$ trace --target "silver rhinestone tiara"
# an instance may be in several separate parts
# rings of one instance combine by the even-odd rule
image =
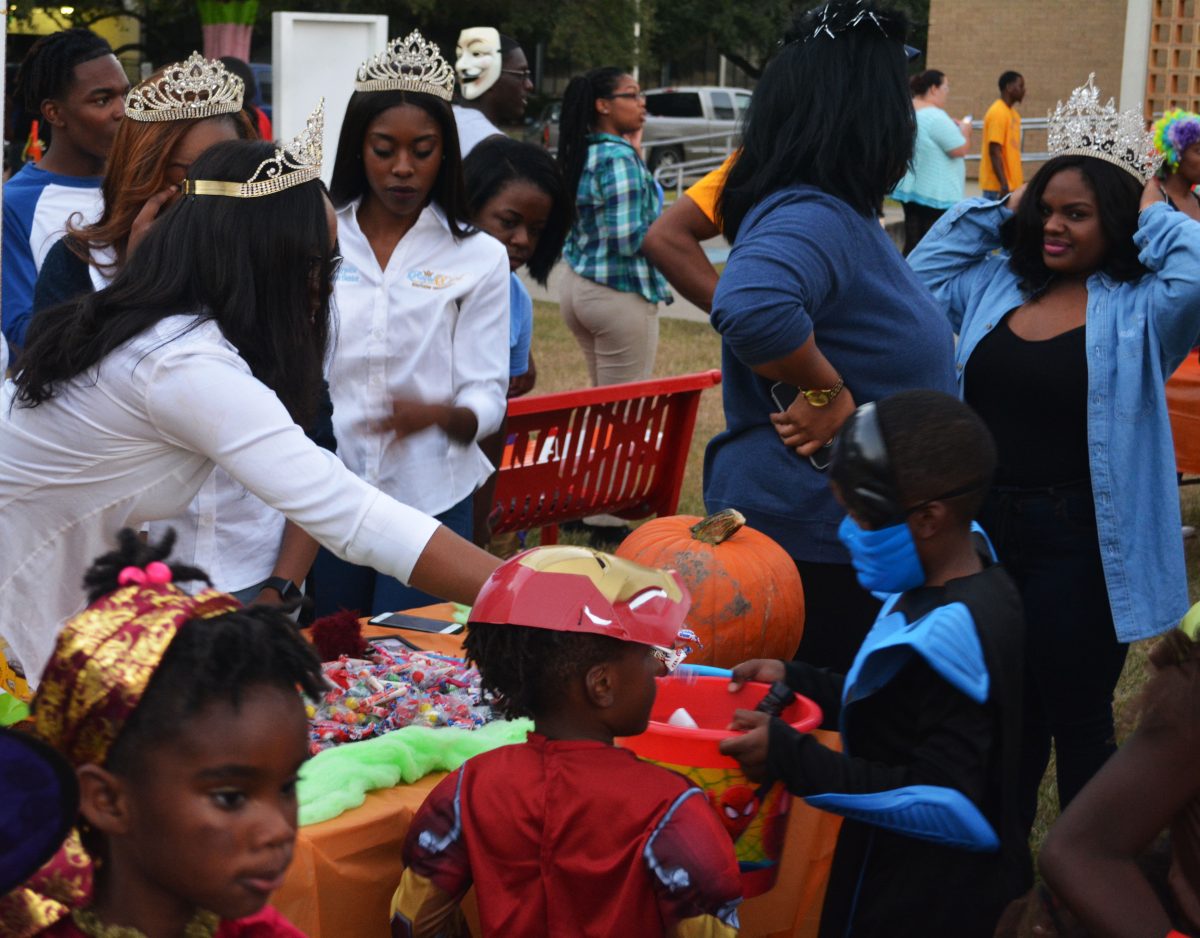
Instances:
[[[1112,98],[1104,105],[1099,104],[1099,90],[1094,86],[1094,73],[1089,75],[1087,83],[1073,90],[1065,105],[1061,100],[1048,117],[1048,150],[1052,156],[1075,155],[1089,156],[1107,161],[1125,170],[1145,183],[1159,168],[1163,159],[1154,146],[1153,134],[1146,130],[1141,109],[1118,111]]]
[[[324,102],[323,97],[316,108],[308,117],[304,129],[292,140],[276,149],[274,156],[262,162],[246,182],[237,182],[214,180],[185,180],[182,189],[184,195],[253,198],[271,195],[318,178],[320,174],[323,154]]]
[[[142,122],[154,122],[196,119],[237,112],[243,108],[244,80],[227,70],[222,62],[205,58],[195,51],[187,60],[166,66],[160,74],[140,83],[130,91],[126,98],[126,115],[129,119]]]
[[[356,91],[376,91],[399,90],[431,94],[448,101],[452,100],[455,81],[453,69],[443,57],[435,44],[424,39],[419,31],[413,30],[406,38],[389,40],[386,51],[375,56],[360,65],[354,87]]]

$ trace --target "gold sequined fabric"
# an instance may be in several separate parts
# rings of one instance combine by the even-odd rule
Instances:
[[[211,589],[191,597],[172,584],[130,585],[104,597],[70,620],[61,632],[32,705],[37,734],[65,755],[73,765],[103,764],[114,740],[141,700],[150,679],[179,628],[191,618],[209,618],[241,607],[232,596]]]

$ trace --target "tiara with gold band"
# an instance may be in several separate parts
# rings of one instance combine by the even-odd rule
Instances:
[[[428,93],[449,102],[453,96],[455,77],[453,69],[443,57],[435,44],[424,39],[419,31],[413,30],[406,38],[389,40],[386,51],[376,55],[359,66],[354,86],[355,90],[364,92],[396,90]]]
[[[166,66],[160,74],[137,85],[127,95],[125,105],[127,118],[141,122],[158,122],[204,118],[241,111],[243,105],[244,84],[241,78],[227,70],[224,64],[218,60],[205,58],[196,51],[187,60]]]
[[[1104,105],[1099,104],[1099,89],[1095,88],[1093,72],[1086,84],[1073,90],[1065,105],[1061,100],[1048,117],[1048,150],[1051,156],[1080,155],[1104,160],[1123,169],[1144,183],[1155,174],[1162,161],[1162,155],[1156,151],[1152,133],[1147,131],[1142,111],[1137,108],[1118,111],[1112,98]]]
[[[246,182],[185,179],[182,186],[183,195],[253,198],[271,195],[318,178],[320,174],[323,154],[324,102],[324,97],[307,119],[305,127],[293,140],[277,148],[274,155],[261,163]]]

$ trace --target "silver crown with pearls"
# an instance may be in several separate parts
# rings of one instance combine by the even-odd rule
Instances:
[[[236,198],[253,198],[272,195],[292,187],[319,178],[323,155],[324,117],[324,98],[308,117],[305,126],[293,140],[277,148],[273,156],[261,162],[246,182],[185,179],[182,186],[182,194],[194,196],[220,196]]]
[[[454,72],[435,44],[424,39],[419,31],[413,30],[406,38],[390,40],[385,52],[376,55],[359,66],[355,86],[356,91],[376,91],[399,90],[431,94],[447,101],[452,100],[455,82]]]
[[[126,98],[126,117],[141,122],[157,122],[205,118],[240,111],[243,104],[244,84],[241,78],[227,70],[224,64],[218,60],[205,58],[195,51],[187,60],[166,66],[159,75],[142,82],[130,91]]]
[[[1146,130],[1144,117],[1140,109],[1118,111],[1111,97],[1105,105],[1099,103],[1099,89],[1095,88],[1093,72],[1086,84],[1073,90],[1065,105],[1061,100],[1048,117],[1048,150],[1052,156],[1077,155],[1088,156],[1107,161],[1127,171],[1144,183],[1156,173],[1163,159],[1154,146],[1153,134]]]

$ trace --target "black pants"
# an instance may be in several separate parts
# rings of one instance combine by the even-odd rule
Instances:
[[[933,208],[913,202],[903,202],[905,241],[903,251],[903,255],[907,257],[946,210]]]
[[[828,668],[840,674],[847,673],[882,604],[861,587],[850,564],[816,563],[796,560],[796,566],[800,573],[805,593],[805,628],[794,658],[818,667]]]
[[[1026,621],[1024,710],[1020,789],[1022,817],[1028,830],[1035,818],[1038,787],[1048,762],[1051,738],[1055,743],[1057,783],[1060,805],[1064,808],[1115,750],[1112,698],[1125,661],[1127,646],[1116,638],[1101,561],[1091,489],[1087,482],[1037,491],[993,489],[979,519],[1022,594]]]

